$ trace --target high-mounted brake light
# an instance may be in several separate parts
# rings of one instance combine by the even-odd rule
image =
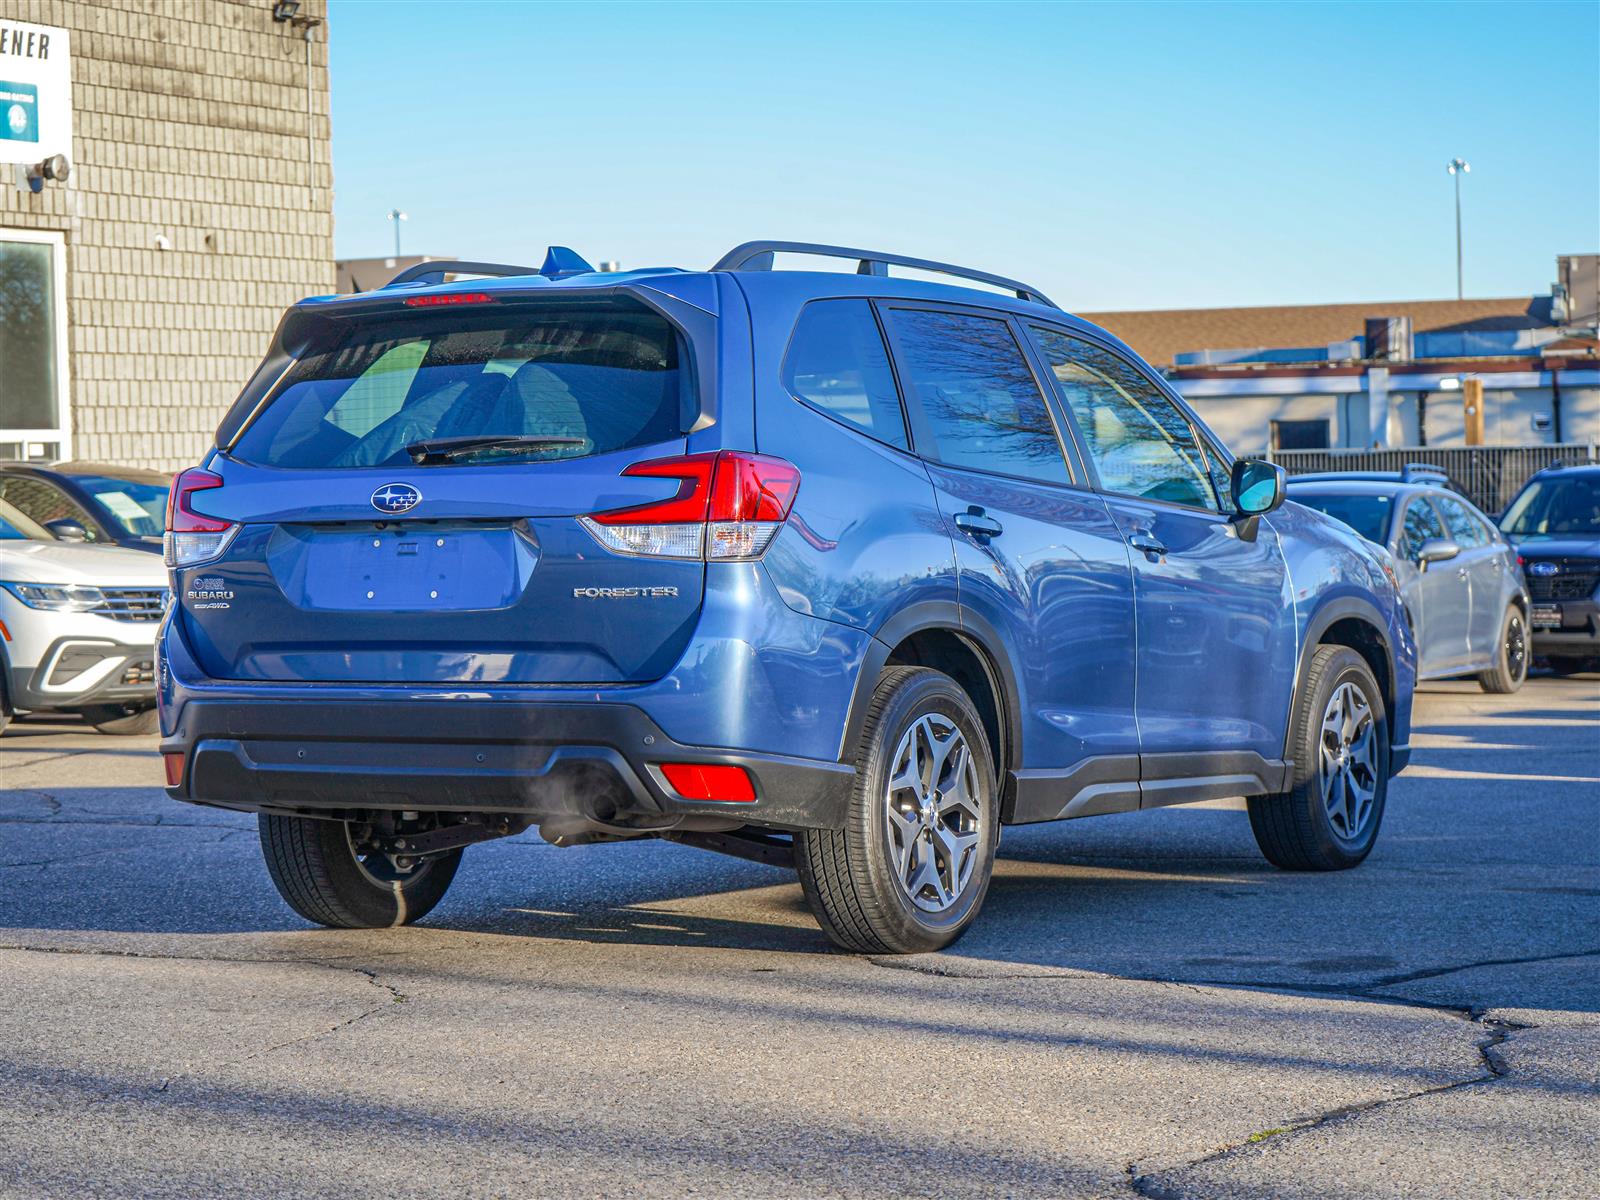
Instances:
[[[194,493],[223,487],[222,477],[198,468],[190,468],[180,473],[174,481],[168,494],[164,559],[168,567],[182,567],[205,561],[221,554],[237,532],[238,524],[194,511],[191,505]]]
[[[623,476],[680,479],[678,492],[667,499],[580,517],[580,523],[606,548],[628,555],[716,560],[755,559],[762,555],[791,511],[801,478],[798,469],[783,459],[742,452],[724,451],[640,462],[623,470]]]
[[[443,293],[441,294],[426,294],[407,298],[402,302],[409,307],[428,307],[492,303],[494,298],[484,293]]]

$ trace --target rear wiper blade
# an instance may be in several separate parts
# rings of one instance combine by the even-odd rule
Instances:
[[[537,449],[566,446],[583,446],[588,440],[580,437],[527,435],[468,435],[464,436],[418,441],[405,446],[405,452],[419,465],[432,461],[448,461],[461,455],[484,450],[519,449]]]

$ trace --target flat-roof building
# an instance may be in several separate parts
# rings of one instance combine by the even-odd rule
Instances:
[[[1600,255],[1576,255],[1558,259],[1559,280],[1548,295],[1465,300],[1091,313],[1084,316],[1114,332],[1163,370],[1209,424],[1240,454],[1270,450],[1462,445],[1466,439],[1462,383],[1475,378],[1483,385],[1484,442],[1507,444],[1600,442]]]
[[[0,14],[0,459],[73,457],[172,468],[197,460],[223,412],[260,360],[283,309],[304,296],[334,291],[325,0],[280,7],[263,0],[154,5],[146,0],[12,0]]]

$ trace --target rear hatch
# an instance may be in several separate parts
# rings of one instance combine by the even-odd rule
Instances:
[[[213,678],[429,684],[509,683],[604,684],[658,679],[676,662],[691,635],[702,600],[705,568],[700,558],[629,557],[604,550],[576,519],[583,514],[664,499],[679,485],[674,479],[622,477],[633,462],[683,453],[690,355],[682,333],[657,312],[627,299],[483,301],[328,317],[233,445],[206,465],[217,480],[183,496],[194,513],[239,525],[221,556],[177,568],[179,618],[200,663]]]

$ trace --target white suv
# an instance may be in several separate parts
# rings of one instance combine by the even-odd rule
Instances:
[[[160,557],[139,551],[58,541],[43,527],[0,500],[0,729],[19,711],[58,711],[79,713],[103,732],[124,734],[147,733],[155,730],[154,637],[168,598],[167,574]]]

